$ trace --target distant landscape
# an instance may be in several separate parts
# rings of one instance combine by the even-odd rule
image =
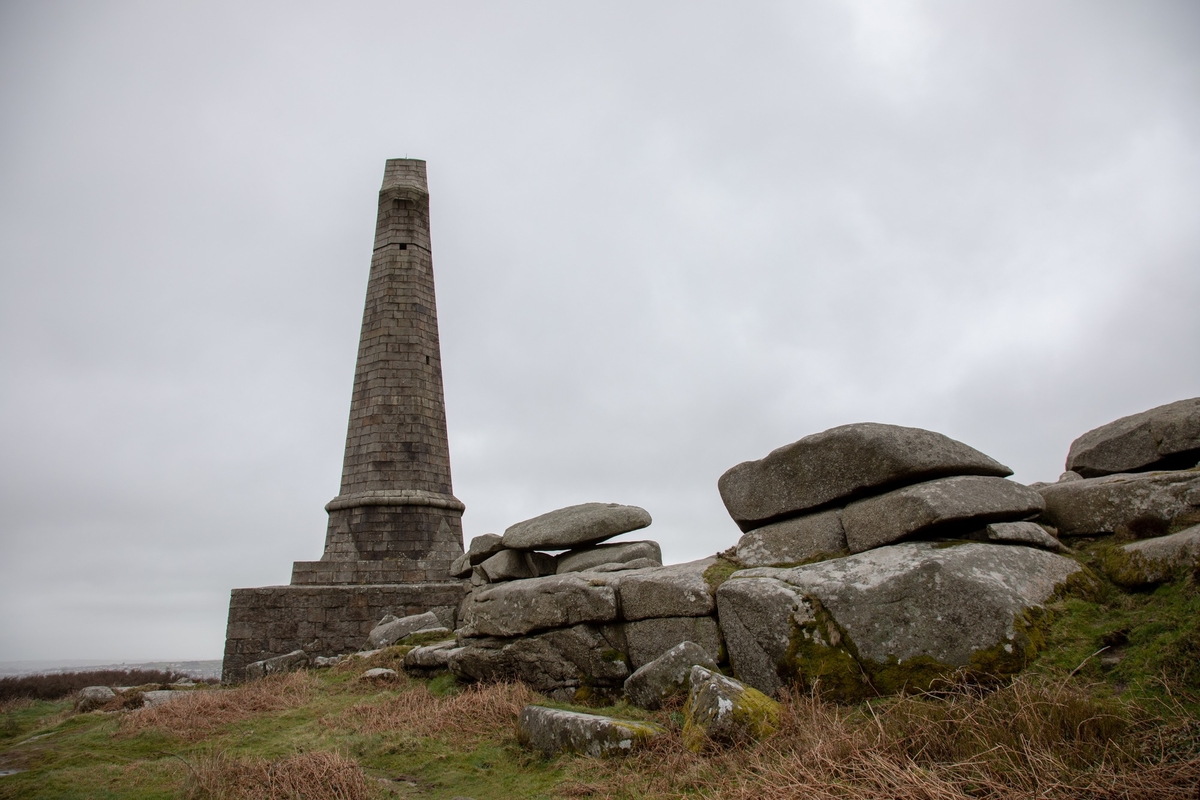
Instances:
[[[197,680],[212,678],[220,679],[222,659],[136,662],[115,662],[100,660],[61,660],[38,660],[0,661],[0,678],[42,674],[55,674],[86,670],[158,670],[184,673]]]

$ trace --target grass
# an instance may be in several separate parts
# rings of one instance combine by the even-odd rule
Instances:
[[[619,705],[586,710],[659,723],[671,732],[630,757],[604,760],[569,755],[546,760],[518,748],[513,723],[527,702],[550,703],[519,683],[464,686],[445,674],[429,679],[407,676],[397,668],[408,648],[396,647],[325,670],[275,676],[241,687],[201,689],[159,708],[73,714],[71,700],[11,699],[0,704],[0,768],[25,770],[0,779],[0,798],[290,798],[358,800],[392,797],[449,798],[776,798],[948,800],[962,798],[1195,798],[1200,781],[1200,595],[1194,577],[1142,592],[1123,592],[1108,583],[1085,598],[1066,598],[1051,604],[1047,647],[1031,669],[999,686],[946,683],[939,691],[842,705],[797,689],[783,695],[778,731],[761,741],[689,751],[682,742],[681,701],[654,712]],[[394,680],[366,680],[361,673],[376,666],[398,669]],[[1082,561],[1102,558],[1100,550],[1083,548]]]

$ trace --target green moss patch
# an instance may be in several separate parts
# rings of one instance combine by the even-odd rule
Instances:
[[[718,588],[735,572],[745,567],[722,554],[717,556],[716,562],[705,570],[703,576],[710,592],[715,595]]]

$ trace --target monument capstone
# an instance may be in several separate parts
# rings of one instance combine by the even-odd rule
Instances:
[[[449,577],[450,564],[463,553],[461,518],[464,508],[452,491],[432,263],[426,163],[415,159],[393,159],[386,161],[357,359],[340,490],[325,507],[329,517],[324,552],[320,560],[294,562],[291,585],[232,590],[222,680],[240,682],[246,664],[303,648],[310,656],[330,656],[358,648],[383,614],[407,615],[432,610],[451,628],[465,586]]]

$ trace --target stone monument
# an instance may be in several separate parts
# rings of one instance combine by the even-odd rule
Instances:
[[[294,562],[291,585],[232,590],[222,680],[239,682],[246,663],[302,649],[312,656],[340,654],[362,646],[372,625],[385,614],[405,615],[433,610],[450,627],[464,588],[448,574],[451,562],[463,553],[461,518],[464,506],[452,493],[431,252],[426,164],[416,159],[391,159],[386,162],[357,360],[340,491],[325,507],[330,516],[322,560]]]

